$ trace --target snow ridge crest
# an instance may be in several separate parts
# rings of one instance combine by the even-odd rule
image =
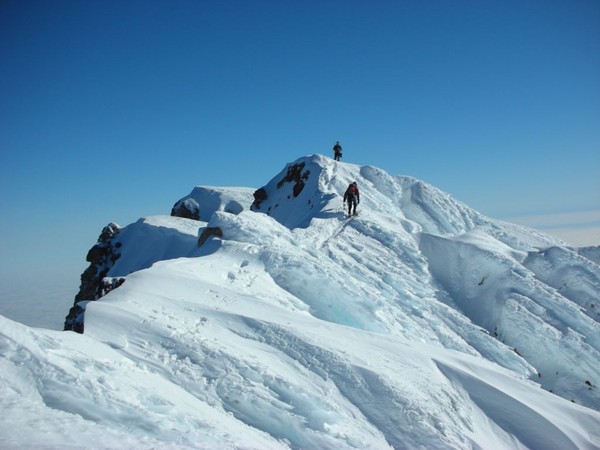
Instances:
[[[188,427],[206,431],[204,443],[237,447],[233,442],[247,433],[264,448],[382,448],[403,446],[434,448],[519,448],[547,444],[547,436],[561,436],[561,443],[598,448],[597,436],[589,428],[600,424],[599,370],[600,364],[599,316],[600,278],[599,266],[557,240],[530,229],[490,219],[427,183],[410,177],[393,176],[378,168],[337,162],[320,155],[309,155],[290,163],[260,189],[197,187],[180,201],[192,198],[200,220],[169,216],[147,217],[125,227],[113,238],[121,254],[105,276],[124,278],[124,283],[98,300],[88,302],[85,311],[85,335],[186,392],[199,411],[212,411],[224,421]],[[348,218],[342,201],[346,187],[356,180],[361,192],[358,216]],[[535,418],[532,422],[548,429],[530,434],[520,421],[520,412]],[[198,246],[198,237],[210,228],[220,230]],[[494,398],[514,414],[494,409]],[[157,438],[168,441],[168,433],[157,432]],[[584,432],[572,424],[585,422]],[[569,420],[561,423],[557,409]]]

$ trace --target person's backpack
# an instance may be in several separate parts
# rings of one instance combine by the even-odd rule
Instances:
[[[357,192],[356,186],[351,184],[347,189],[344,196],[346,198],[344,199],[349,199],[351,197],[356,198]]]

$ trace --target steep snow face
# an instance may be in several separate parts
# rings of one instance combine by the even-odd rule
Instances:
[[[121,256],[107,275],[127,277],[123,285],[87,306],[84,336],[30,329],[3,319],[0,329],[0,406],[13,411],[10,421],[0,425],[0,442],[8,446],[69,443],[89,446],[90,436],[103,433],[95,447],[121,447],[228,448],[600,448],[599,331],[594,299],[600,297],[598,265],[563,246],[561,242],[529,229],[488,219],[433,187],[413,178],[391,176],[377,168],[356,166],[316,155],[296,160],[266,184],[251,210],[229,211],[226,205],[239,191],[223,188],[218,197],[194,195],[200,209],[211,213],[200,221],[165,216],[149,217],[120,230]],[[358,216],[347,218],[342,203],[344,191],[355,180],[362,192]],[[197,236],[207,227],[218,227],[223,234],[197,247]]]
[[[201,222],[184,218],[165,216],[152,216],[141,219],[121,229],[112,245],[119,248],[121,255],[109,272],[108,276],[115,277],[125,276],[148,267],[158,261],[168,260],[190,255],[196,245],[198,237],[198,230],[203,226]]]
[[[600,339],[598,319],[592,300],[600,291],[599,268],[567,249],[561,255],[570,267],[558,269],[548,262],[544,253],[558,251],[554,246],[545,251],[521,253],[497,241],[482,230],[476,230],[461,236],[448,238],[430,235],[421,237],[421,250],[427,258],[430,270],[448,296],[447,302],[499,339],[512,347],[537,369],[539,382],[547,389],[565,397],[598,409],[600,403],[597,389],[593,388],[590,381],[598,378]],[[560,284],[565,289],[555,288],[552,284]],[[589,309],[581,308],[585,304]]]
[[[589,259],[595,263],[595,264],[600,265],[600,246],[597,246],[593,247],[585,247],[577,249],[574,249],[581,255]]]
[[[575,401],[600,409],[600,394],[594,385],[600,377],[600,330],[596,306],[600,293],[600,272],[598,266],[561,245],[560,241],[530,229],[489,219],[428,184],[409,177],[392,177],[380,169],[338,163],[318,155],[300,159],[289,165],[264,187],[266,198],[257,210],[263,211],[293,232],[266,232],[293,247],[291,254],[266,242],[263,259],[269,262],[266,269],[279,285],[303,301],[314,316],[324,320],[367,330],[394,334],[482,355],[507,367],[519,370],[519,355],[533,366],[534,376],[545,388]],[[345,189],[356,180],[361,190],[360,216],[345,220],[341,203]],[[252,223],[253,215],[224,234],[225,238],[255,241],[242,230],[260,230],[261,225]],[[229,216],[222,216],[213,223],[227,230]],[[501,343],[507,344],[503,351],[496,351]],[[303,183],[302,189],[297,193],[298,179]]]

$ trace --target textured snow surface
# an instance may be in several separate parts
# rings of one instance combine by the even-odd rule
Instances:
[[[426,183],[407,177],[393,177],[374,167],[360,167],[316,155],[295,161],[264,186],[268,198],[250,212],[253,189],[196,187],[188,197],[199,203],[202,222],[167,216],[148,217],[126,227],[118,235],[122,255],[108,275],[127,277],[123,285],[86,308],[85,335],[30,328],[0,317],[0,366],[0,448],[233,448],[256,449],[285,448],[320,449],[452,448],[535,449],[600,448],[600,314],[600,268],[593,258],[537,231],[487,218]],[[352,180],[362,189],[358,217],[345,218],[342,195]],[[197,238],[206,226],[222,228],[223,238],[211,238],[198,250]],[[301,165],[303,187],[298,194],[295,180],[282,182],[292,165]]]

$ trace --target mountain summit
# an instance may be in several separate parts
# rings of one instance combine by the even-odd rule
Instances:
[[[531,229],[487,218],[432,186],[413,178],[392,176],[377,168],[337,162],[317,154],[295,160],[260,189],[199,187],[175,203],[171,216],[149,216],[123,228],[110,223],[89,253],[80,291],[64,327],[84,334],[31,329],[2,318],[3,407],[16,412],[0,430],[0,441],[14,446],[71,444],[95,448],[294,448],[298,449],[389,448],[600,448],[600,324],[600,265],[557,240]],[[341,199],[350,182],[357,182],[362,194],[357,216],[347,218]]]

